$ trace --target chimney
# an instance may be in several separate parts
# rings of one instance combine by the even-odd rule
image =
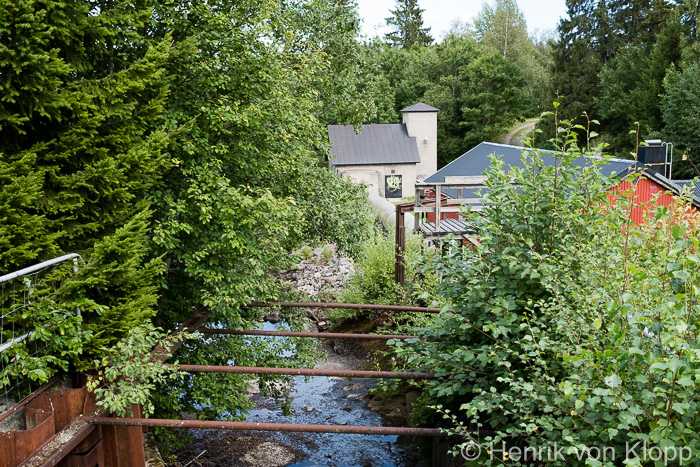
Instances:
[[[401,110],[403,117],[403,122],[406,126],[409,137],[415,137],[421,162],[416,166],[416,175],[417,181],[422,181],[437,171],[437,114],[440,110],[430,106],[421,102],[415,104]]]

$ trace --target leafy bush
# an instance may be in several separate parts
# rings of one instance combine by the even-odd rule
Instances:
[[[428,297],[433,293],[437,283],[437,277],[429,271],[425,270],[421,272],[418,267],[425,247],[421,236],[407,233],[406,242],[406,286],[403,287],[396,283],[394,278],[395,256],[395,247],[393,233],[388,235],[377,230],[363,243],[361,253],[356,264],[356,272],[350,278],[346,287],[341,293],[340,300],[344,302],[393,305],[417,305],[421,293]],[[345,311],[335,315],[335,319],[352,318],[362,313]]]
[[[305,213],[305,229],[304,234],[307,240],[335,243],[339,249],[354,258],[359,257],[362,244],[375,232],[373,216],[368,199],[366,187],[360,184],[356,184],[352,179],[341,176],[329,170],[316,168],[308,171],[304,178],[305,182],[303,188],[308,191],[305,195],[299,197],[301,206]]]
[[[331,259],[334,253],[332,248],[329,247],[331,246],[325,245],[321,253],[323,260],[327,261]]]
[[[27,338],[13,343],[10,347],[0,354],[0,388],[5,389],[18,380],[29,379],[43,384],[60,371],[68,371],[70,365],[75,363],[82,355],[84,342],[91,340],[92,331],[81,331],[82,317],[78,316],[75,309],[65,308],[50,296],[37,291],[26,278],[19,294],[24,292],[24,296],[10,298],[1,304],[0,310],[5,327],[0,328],[0,341],[5,343],[18,334],[8,331],[22,329],[28,333]]]
[[[443,377],[427,386],[436,408],[456,423],[456,431],[468,437],[466,454],[481,452],[480,465],[500,464],[508,456],[501,453],[515,446],[546,447],[536,459],[552,466],[581,462],[590,465],[647,465],[665,449],[669,460],[692,457],[697,461],[700,445],[697,384],[700,379],[700,349],[698,331],[700,260],[696,215],[688,215],[682,200],[670,209],[659,205],[650,222],[636,228],[631,221],[632,198],[628,193],[616,198],[604,192],[608,180],[601,175],[594,156],[586,166],[575,166],[572,157],[584,155],[565,139],[567,155],[558,153],[556,166],[546,166],[538,155],[524,156],[525,168],[507,168],[496,158],[486,180],[489,203],[478,223],[481,245],[474,249],[455,249],[424,267],[438,269],[442,275],[441,292],[455,310],[440,313],[425,339],[395,344],[398,354],[415,368],[432,370]],[[476,430],[489,430],[489,436],[476,436]],[[561,455],[550,454],[559,446]]]

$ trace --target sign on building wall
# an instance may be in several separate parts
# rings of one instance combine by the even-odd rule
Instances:
[[[385,178],[385,198],[402,198],[402,175],[386,175]]]

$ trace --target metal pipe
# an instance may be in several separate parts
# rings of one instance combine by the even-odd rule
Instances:
[[[271,336],[294,337],[311,337],[316,338],[349,339],[380,340],[418,338],[418,336],[400,335],[361,334],[345,333],[317,332],[274,331],[252,330],[216,329],[199,329],[198,332],[205,334],[221,334],[244,335]]]
[[[9,348],[13,345],[21,342],[26,339],[35,332],[31,331],[8,341],[4,344],[0,346],[0,353],[3,352]]]
[[[440,309],[434,308],[388,305],[358,304],[341,303],[299,302],[253,302],[248,305],[250,307],[275,307],[306,308],[329,308],[350,309],[375,310],[414,312],[439,313]]]
[[[176,366],[179,370],[187,372],[204,372],[223,373],[256,374],[291,375],[306,376],[326,376],[368,378],[407,379],[437,379],[436,375],[431,373],[411,372],[375,371],[355,370],[306,369],[290,368],[260,367],[223,366],[203,365],[193,365],[179,364],[166,366]]]
[[[130,418],[90,417],[84,417],[84,420],[94,425],[129,426],[155,427],[193,428],[238,430],[251,431],[268,431],[322,433],[357,434],[426,436],[435,437],[443,437],[449,435],[437,428],[384,427],[343,425],[325,425],[303,424],[218,421],[188,420],[162,419]]]
[[[49,260],[43,262],[20,270],[6,275],[0,276],[0,284],[8,281],[31,273],[45,268],[68,260],[74,258],[79,258],[84,261],[80,255],[76,253],[71,253]]]

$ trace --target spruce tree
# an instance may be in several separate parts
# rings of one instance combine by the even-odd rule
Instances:
[[[124,335],[127,330],[144,322],[154,311],[156,262],[146,262],[144,249],[149,223],[149,191],[167,164],[167,133],[157,130],[170,80],[165,68],[171,54],[170,41],[154,42],[146,36],[152,9],[144,2],[59,2],[35,0],[0,0],[0,94],[0,217],[0,273],[6,273],[66,253],[79,252],[86,261],[77,277],[67,282],[59,294],[67,300],[78,300],[88,322],[86,326],[100,336],[89,346],[95,352]],[[76,303],[67,303],[63,305],[74,310]]]
[[[384,35],[390,45],[405,48],[409,48],[415,45],[422,46],[428,46],[434,41],[430,34],[430,27],[423,27],[423,21],[422,14],[425,10],[420,8],[417,0],[396,0],[396,8],[390,11],[392,16],[385,19],[387,24],[395,29],[391,32]]]

